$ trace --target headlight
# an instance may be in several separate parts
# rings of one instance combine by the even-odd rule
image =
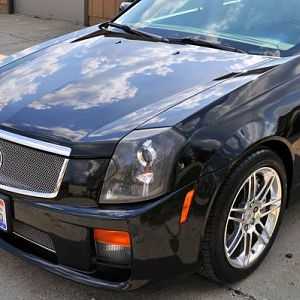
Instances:
[[[185,142],[185,138],[175,130],[171,128],[162,128],[158,129],[138,130],[131,133],[119,143],[116,149],[107,171],[100,198],[100,203],[118,203],[137,202],[152,199],[168,192],[171,178],[171,174],[174,168],[174,162],[176,155]]]

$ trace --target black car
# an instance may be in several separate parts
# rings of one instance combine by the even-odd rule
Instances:
[[[134,289],[178,275],[197,272],[218,281],[229,282],[240,280],[252,272],[266,256],[276,237],[285,210],[300,186],[300,1],[276,0],[143,0],[123,4],[124,11],[114,20],[63,36],[8,57],[0,62],[0,213],[0,247],[54,273],[90,285],[116,290]]]

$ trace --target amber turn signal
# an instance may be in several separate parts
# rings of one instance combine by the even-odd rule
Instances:
[[[186,222],[190,209],[191,204],[194,197],[195,192],[194,188],[193,190],[189,191],[186,195],[182,210],[180,222],[180,224],[182,224]]]
[[[122,231],[115,231],[98,229],[94,229],[94,241],[110,245],[126,247],[130,247],[131,245],[130,239],[130,235],[128,232]]]

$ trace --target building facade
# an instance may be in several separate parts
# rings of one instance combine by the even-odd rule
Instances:
[[[102,22],[113,18],[119,11],[119,6],[125,0],[0,0],[0,13],[15,13],[29,15],[44,18],[48,18],[69,21],[81,24],[90,25]]]

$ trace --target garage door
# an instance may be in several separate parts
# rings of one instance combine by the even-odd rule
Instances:
[[[7,13],[8,11],[8,5],[7,0],[0,0],[0,13]]]
[[[90,0],[88,1],[89,13],[89,21],[90,25],[98,23],[111,19],[117,14],[119,13],[119,9],[120,5],[124,0]]]
[[[21,14],[37,16],[46,18],[50,18],[69,21],[76,22],[80,24],[84,24],[85,0],[50,0],[52,1],[46,0],[15,0],[15,12]]]

